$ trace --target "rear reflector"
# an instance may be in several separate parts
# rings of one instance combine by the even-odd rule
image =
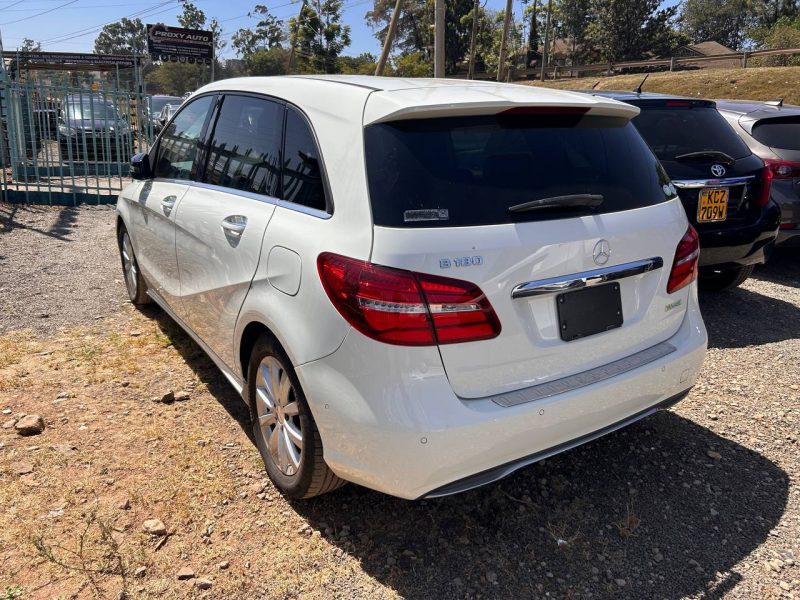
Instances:
[[[698,272],[698,263],[700,251],[699,238],[695,229],[690,225],[687,231],[678,244],[675,255],[667,286],[667,292],[672,293],[677,291],[692,283],[697,278]]]
[[[766,165],[771,171],[774,179],[792,179],[800,176],[800,163],[785,161],[781,161],[769,159],[765,159],[764,161]]]
[[[781,223],[779,227],[782,230],[789,230],[794,229],[798,227],[798,223]]]
[[[500,323],[492,307],[480,288],[469,282],[386,267],[330,253],[323,253],[318,258],[318,270],[325,291],[338,312],[355,328],[372,339],[396,345],[421,346],[482,340],[496,337],[501,331]]]

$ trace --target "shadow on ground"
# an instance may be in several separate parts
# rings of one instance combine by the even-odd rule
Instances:
[[[776,249],[767,263],[756,268],[752,276],[756,279],[794,287],[800,287],[800,247],[780,248]]]
[[[27,218],[32,213],[43,212],[47,209],[41,207],[15,204],[3,204],[0,208],[0,234],[8,233],[15,229],[25,229],[64,241],[70,241],[67,237],[73,230],[79,214],[79,207],[63,207],[58,210],[58,215],[54,223],[46,229],[33,226],[16,218],[18,211],[24,210]]]
[[[293,503],[294,508],[332,543],[358,559],[365,572],[406,598],[525,598],[549,596],[560,598],[618,597],[675,599],[703,593],[706,598],[721,598],[742,579],[734,567],[763,542],[786,508],[789,482],[786,473],[765,457],[675,414],[666,411],[605,438],[524,469],[497,483],[449,498],[408,502],[352,485],[314,500]],[[165,314],[154,307],[148,310],[185,360],[252,441],[247,408],[203,351]],[[747,292],[738,298],[750,301],[755,294]]]

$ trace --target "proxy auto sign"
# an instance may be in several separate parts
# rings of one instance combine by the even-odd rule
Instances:
[[[213,59],[213,33],[209,31],[173,27],[160,24],[148,24],[148,51],[152,59],[164,62],[179,62],[195,64],[211,64]]]

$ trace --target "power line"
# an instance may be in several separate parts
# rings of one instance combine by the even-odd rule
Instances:
[[[70,0],[63,4],[50,9],[48,9],[39,13],[11,21],[2,23],[0,25],[7,25],[16,23],[34,18],[40,16],[44,15],[77,2],[79,0]]]

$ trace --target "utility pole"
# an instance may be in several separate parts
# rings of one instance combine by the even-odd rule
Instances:
[[[393,41],[401,9],[402,0],[396,0],[394,10],[388,28],[381,55],[377,64],[375,74],[377,76],[382,76]]]
[[[542,58],[541,73],[540,80],[545,81],[545,71],[546,71],[549,59],[549,40],[552,11],[552,0],[548,0],[548,5],[546,19]]]
[[[293,67],[294,58],[295,52],[295,41],[290,40],[290,47],[289,54],[287,62],[287,74],[291,74]],[[298,15],[296,24],[299,28],[302,17],[304,9],[306,5],[306,0],[303,0],[301,4],[300,10]],[[297,34],[297,31],[294,33]],[[291,37],[291,31],[290,34]]]
[[[434,42],[434,77],[439,78],[445,77],[445,0],[435,0],[435,19]]]
[[[474,78],[474,70],[475,62],[476,44],[477,28],[480,4],[480,0],[474,0],[473,14],[471,36],[469,56],[468,79],[471,80]]]
[[[507,0],[506,4],[502,34],[500,52],[497,73],[497,81],[503,81],[504,77],[506,57],[506,48],[508,40],[512,10],[512,4],[513,0]]]

